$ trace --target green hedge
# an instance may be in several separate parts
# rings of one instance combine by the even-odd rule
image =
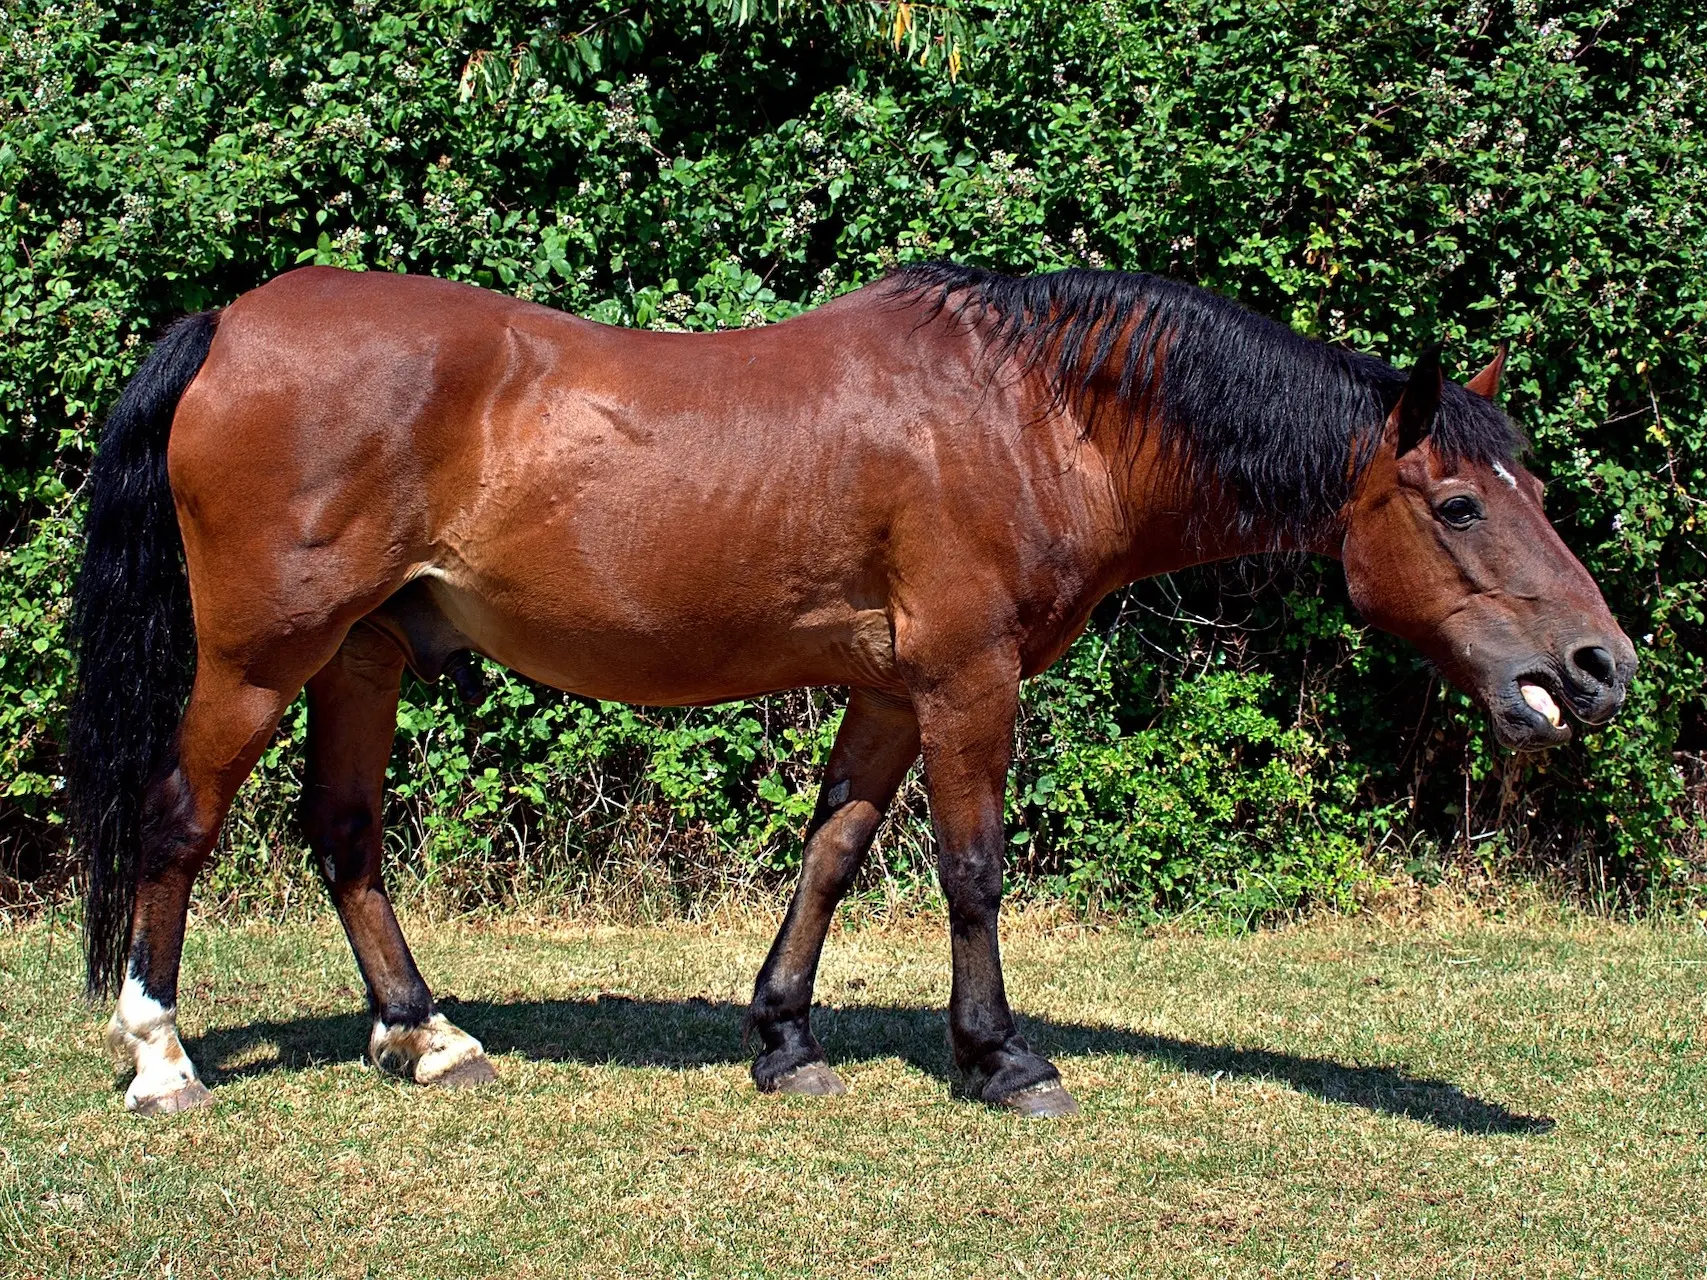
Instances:
[[[477,0],[410,8],[270,0],[120,6],[12,0],[0,21],[0,485],[6,541],[0,579],[0,847],[14,876],[47,875],[60,865],[57,752],[69,666],[62,630],[85,472],[98,418],[161,325],[307,261],[462,278],[616,323],[694,330],[775,321],[906,261],[946,256],[1022,273],[1080,263],[1164,272],[1201,282],[1311,334],[1398,359],[1443,336],[1463,372],[1510,340],[1509,408],[1532,435],[1552,514],[1637,640],[1643,666],[1627,712],[1613,727],[1545,758],[1504,755],[1464,697],[1441,688],[1412,653],[1356,624],[1333,565],[1256,562],[1140,586],[1109,602],[1067,660],[1029,686],[1010,810],[1015,867],[1034,890],[1149,912],[1199,907],[1246,917],[1349,892],[1359,878],[1396,863],[1425,877],[1451,859],[1536,867],[1621,895],[1672,895],[1701,878],[1706,588],[1707,60],[1696,6],[1676,4],[1070,2],[821,5],[720,0]],[[579,702],[492,671],[486,705],[467,712],[437,688],[408,688],[394,766],[393,843],[426,880],[476,897],[532,885],[596,884],[639,866],[687,885],[787,871],[837,715],[828,694],[800,694],[703,711],[646,711]],[[294,715],[239,802],[216,888],[294,893],[299,873],[291,819],[302,722]],[[891,874],[917,874],[929,841],[915,783],[884,846]]]

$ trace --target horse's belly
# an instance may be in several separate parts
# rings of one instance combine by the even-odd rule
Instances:
[[[883,609],[859,609],[840,602],[808,610],[725,613],[690,600],[677,607],[620,608],[620,599],[553,601],[548,594],[534,594],[518,607],[505,607],[503,595],[436,578],[431,593],[446,617],[481,653],[531,679],[590,698],[648,705],[684,705],[710,703],[809,685],[852,685],[901,693],[904,689],[895,662],[890,617]]]

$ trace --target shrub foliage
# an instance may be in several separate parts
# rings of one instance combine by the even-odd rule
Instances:
[[[1332,564],[1249,564],[1143,585],[1110,602],[1065,661],[1030,685],[1009,811],[1015,867],[1037,889],[1148,912],[1201,906],[1245,917],[1346,891],[1392,858],[1422,876],[1450,857],[1546,865],[1611,892],[1672,893],[1702,872],[1706,539],[1707,59],[1695,6],[1671,3],[1111,0],[814,4],[765,0],[426,0],[407,8],[307,0],[164,0],[148,5],[13,0],[0,15],[0,750],[0,846],[15,876],[61,864],[58,752],[68,671],[62,630],[91,444],[99,418],[161,325],[307,261],[456,277],[619,324],[700,330],[775,321],[908,261],[946,257],[1022,273],[1081,263],[1164,272],[1196,281],[1316,335],[1396,359],[1445,337],[1461,375],[1510,342],[1509,407],[1531,436],[1553,516],[1639,642],[1642,671],[1623,719],[1546,758],[1502,754],[1475,711],[1398,645],[1358,626]],[[687,882],[788,870],[837,716],[830,694],[800,694],[707,710],[655,712],[578,701],[492,671],[484,705],[465,710],[437,688],[408,688],[394,763],[393,840],[424,878],[475,896],[563,875],[589,883],[636,858]],[[294,893],[292,806],[303,722],[294,714],[238,803],[217,885]],[[891,873],[917,871],[927,835],[915,783],[884,846]]]

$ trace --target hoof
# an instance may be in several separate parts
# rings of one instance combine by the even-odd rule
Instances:
[[[1054,1080],[1021,1090],[998,1101],[996,1105],[1001,1108],[1029,1118],[1056,1118],[1078,1114],[1080,1109],[1074,1098],[1058,1081]]]
[[[374,1063],[382,1070],[422,1085],[457,1087],[488,1083],[496,1079],[496,1075],[486,1058],[480,1042],[457,1027],[442,1015],[436,1013],[419,1025],[393,1027],[376,1020],[369,1044],[369,1054]]]
[[[847,1087],[836,1072],[823,1063],[809,1063],[777,1079],[770,1090],[778,1093],[811,1096],[839,1096],[847,1093]]]
[[[210,1091],[198,1080],[193,1079],[172,1091],[161,1095],[127,1097],[127,1108],[135,1114],[143,1116],[160,1116],[198,1109],[211,1105],[214,1099]]]
[[[436,1088],[459,1089],[494,1083],[498,1077],[490,1063],[483,1055],[465,1059],[434,1078],[423,1083]]]

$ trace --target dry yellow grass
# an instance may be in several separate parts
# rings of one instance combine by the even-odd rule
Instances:
[[[36,924],[0,933],[0,1274],[7,1276],[490,1276],[1701,1275],[1707,1249],[1707,939],[1685,929],[1537,917],[1521,924],[1333,922],[1239,938],[1092,932],[1036,920],[1011,931],[1010,990],[1035,1042],[1054,1055],[1085,1108],[1069,1123],[1030,1124],[954,1097],[943,1036],[947,946],[936,926],[864,927],[832,937],[817,1028],[853,1091],[840,1099],[759,1098],[749,1087],[739,1041],[741,1006],[768,939],[767,921],[735,918],[695,928],[413,925],[420,955],[451,1016],[487,1042],[502,1078],[493,1088],[445,1094],[396,1083],[362,1065],[358,980],[335,924],[195,930],[185,972],[185,1033],[219,1100],[211,1111],[149,1123],[127,1116],[98,1051],[98,1018],[77,995],[73,938]]]

